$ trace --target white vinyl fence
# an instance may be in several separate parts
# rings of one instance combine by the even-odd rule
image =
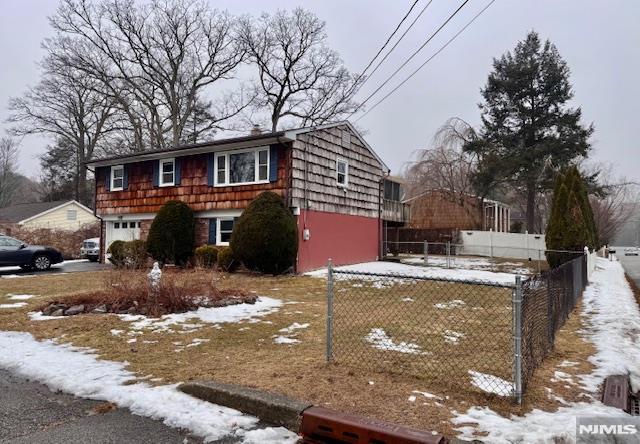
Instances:
[[[458,254],[518,259],[544,259],[544,253],[546,249],[545,234],[511,233],[472,230],[474,231],[460,231],[462,246],[462,250]]]

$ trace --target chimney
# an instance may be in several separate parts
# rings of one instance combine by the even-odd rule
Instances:
[[[259,135],[263,132],[259,124],[254,124],[251,130],[250,131],[250,135],[255,136],[255,135]]]

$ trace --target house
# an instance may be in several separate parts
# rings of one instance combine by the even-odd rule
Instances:
[[[299,247],[295,270],[301,272],[325,266],[330,257],[336,265],[375,260],[379,256],[381,229],[381,198],[383,178],[388,174],[388,168],[349,122],[340,123],[266,133],[253,132],[247,136],[219,140],[92,161],[87,166],[94,169],[96,179],[95,214],[102,219],[103,251],[115,240],[145,239],[153,219],[160,207],[169,200],[180,200],[191,206],[196,218],[196,244],[228,245],[236,219],[255,197],[266,190],[280,194],[298,221]]]
[[[45,202],[20,204],[0,209],[0,224],[8,234],[13,226],[28,229],[36,229],[41,228],[74,231],[87,224],[97,223],[99,219],[95,216],[93,210],[85,206],[74,200]]]
[[[485,199],[470,195],[450,192],[442,190],[430,190],[405,200],[404,203],[411,206],[410,228],[415,228],[433,230],[491,230],[495,232],[509,232],[511,210],[508,205],[498,201]]]

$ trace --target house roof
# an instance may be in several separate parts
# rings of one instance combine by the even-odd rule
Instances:
[[[295,141],[296,135],[337,126],[347,125],[360,139],[379,162],[384,169],[390,170],[384,162],[364,139],[350,122],[345,121],[320,125],[280,131],[230,138],[209,141],[200,143],[183,145],[169,148],[115,156],[101,159],[96,159],[86,163],[87,167],[96,167],[149,160],[159,159],[165,157],[170,157],[199,154],[209,152],[213,149],[223,150],[230,149],[248,148],[276,143],[285,143]]]
[[[80,207],[93,214],[92,210],[82,205],[74,200],[63,200],[61,201],[43,202],[20,204],[0,209],[0,222],[9,223],[21,223],[40,215],[47,213],[56,209],[75,202]]]

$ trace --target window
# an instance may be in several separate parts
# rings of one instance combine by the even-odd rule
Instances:
[[[114,229],[118,229],[120,228],[120,224],[119,222],[115,222],[114,225]]]
[[[216,185],[237,185],[268,182],[269,174],[269,149],[262,148],[238,151],[216,153],[215,157]]]
[[[159,186],[175,186],[175,159],[160,159],[159,171],[160,175],[159,180]]]
[[[111,177],[110,190],[115,191],[124,190],[124,165],[111,166]]]
[[[346,187],[348,184],[348,174],[349,176],[348,168],[348,164],[346,160],[342,159],[337,159],[336,164],[337,178],[337,182],[338,186]]]
[[[384,198],[388,200],[397,201],[401,201],[401,186],[398,182],[394,182],[389,180],[384,180]]]
[[[0,236],[0,246],[5,247],[12,247],[14,248],[22,246],[22,242],[16,239],[6,236]]]
[[[217,238],[218,240],[218,244],[223,245],[228,245],[231,239],[232,234],[235,221],[233,218],[219,218],[218,221],[218,234]]]
[[[69,221],[73,221],[77,219],[77,210],[69,209],[71,210],[67,210],[66,215],[66,219]]]

